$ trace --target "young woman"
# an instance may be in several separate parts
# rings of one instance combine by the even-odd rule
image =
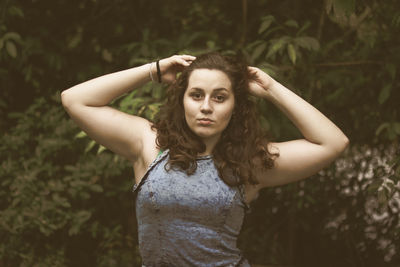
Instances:
[[[236,246],[236,240],[241,228],[245,213],[262,188],[287,184],[308,177],[322,169],[342,153],[349,141],[339,128],[315,108],[258,68],[249,66],[232,56],[223,56],[217,53],[209,53],[195,57],[188,55],[175,55],[153,63],[102,76],[75,86],[62,92],[62,103],[73,120],[94,140],[130,161],[134,169],[136,183],[134,187],[136,212],[138,224],[139,245],[143,266],[251,266]],[[114,99],[142,85],[152,79],[170,84],[167,93],[167,102],[161,109],[155,122],[124,113],[107,106]],[[270,101],[282,111],[302,133],[304,139],[282,142],[269,143],[259,125],[254,103],[249,99],[250,95]]]

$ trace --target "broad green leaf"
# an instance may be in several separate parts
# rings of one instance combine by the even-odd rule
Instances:
[[[313,50],[315,51],[319,49],[320,47],[318,40],[312,37],[304,36],[300,37],[298,37],[294,39],[294,42],[299,46],[308,50]]]
[[[3,38],[4,40],[11,39],[15,41],[20,41],[21,39],[21,37],[18,33],[14,32],[6,32],[8,33],[4,34]]]
[[[266,58],[270,58],[272,56],[281,49],[283,48],[286,42],[287,41],[283,38],[281,38],[277,40],[273,40],[275,41],[271,43],[269,50],[266,56]]]
[[[375,135],[378,135],[376,136],[380,135],[380,134],[384,129],[388,128],[390,124],[388,122],[384,122],[386,123],[383,123],[379,126],[375,132]]]
[[[289,44],[287,47],[289,57],[293,64],[297,63],[296,62],[296,52],[294,47],[293,44]]]
[[[394,130],[394,132],[398,135],[400,135],[400,122],[396,122],[392,124],[392,126]]]
[[[17,56],[17,49],[14,43],[10,41],[6,41],[6,50],[8,53],[12,58],[16,58]]]
[[[303,35],[301,34],[311,26],[311,22],[310,21],[306,21],[300,29],[296,34],[298,36]]]
[[[285,25],[291,27],[297,28],[299,27],[298,23],[294,20],[289,20],[285,22]]]
[[[396,65],[392,64],[388,63],[390,64],[386,64],[385,66],[390,75],[393,80],[395,79],[396,75]]]
[[[249,51],[252,51],[256,47],[262,43],[266,42],[263,40],[255,40],[257,41],[252,42],[245,46],[247,47],[245,49]]]
[[[389,84],[385,86],[381,89],[378,99],[379,104],[381,104],[382,105],[389,97],[391,93],[392,86],[393,85]]]
[[[253,52],[251,57],[252,57],[253,60],[257,60],[259,57],[265,50],[267,46],[267,44],[268,43],[264,42],[262,43],[255,48]]]
[[[262,19],[263,21],[260,26],[259,31],[258,29],[258,34],[261,34],[270,27],[271,23],[274,21],[274,17],[270,15],[268,16],[267,16]]]

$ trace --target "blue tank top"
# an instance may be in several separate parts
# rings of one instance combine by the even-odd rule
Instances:
[[[231,266],[250,267],[249,263],[242,255],[241,251],[237,248],[236,241],[241,229],[245,213],[249,211],[249,207],[244,200],[244,186],[233,187],[226,185],[219,176],[211,155],[197,158],[197,168],[194,174],[188,176],[183,170],[173,169],[167,172],[164,168],[169,158],[168,149],[157,156],[157,157],[148,168],[140,183],[133,188],[135,199],[136,216],[138,227],[139,248],[143,267],[162,266]]]

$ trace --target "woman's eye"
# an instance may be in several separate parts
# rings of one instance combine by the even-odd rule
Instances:
[[[194,93],[190,94],[191,97],[195,99],[200,99],[201,98],[201,94],[199,93]]]
[[[218,95],[214,98],[218,101],[221,102],[225,100],[225,96],[221,95]]]

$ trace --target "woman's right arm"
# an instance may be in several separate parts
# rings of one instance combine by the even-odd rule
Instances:
[[[143,135],[151,129],[148,121],[142,118],[124,113],[111,107],[107,106],[112,100],[142,85],[150,80],[149,71],[150,63],[142,66],[137,67],[102,76],[85,82],[72,87],[62,92],[61,97],[63,106],[75,123],[94,140],[118,154],[132,161],[139,155],[142,148]],[[151,67],[156,67],[153,63]],[[154,75],[154,68],[152,68],[153,73]]]
[[[135,161],[143,154],[143,146],[149,142],[154,142],[155,138],[155,134],[151,129],[151,123],[146,119],[128,114],[107,106],[112,100],[150,81],[150,71],[152,71],[153,77],[157,80],[157,75],[156,64],[149,64],[105,75],[82,83],[65,90],[61,94],[62,104],[70,116],[83,131],[87,133],[89,137],[116,153],[126,158],[131,161]],[[182,67],[187,66],[194,57],[188,56],[174,56],[160,61],[160,68],[163,76],[167,82],[172,82],[176,74]]]

